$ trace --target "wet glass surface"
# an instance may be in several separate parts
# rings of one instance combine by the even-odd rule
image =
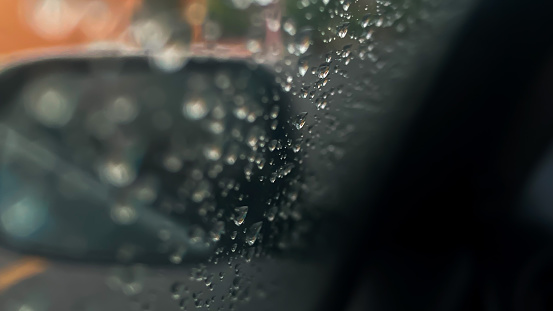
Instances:
[[[394,135],[419,102],[414,89],[424,89],[473,1],[425,0],[361,1],[345,0],[278,1],[246,0],[218,1],[99,1],[30,0],[20,2],[13,25],[0,24],[1,32],[22,38],[0,46],[1,145],[0,190],[0,309],[9,311],[86,310],[296,310],[316,309],[331,283],[357,223],[355,208],[346,204],[360,174],[374,173],[386,160]]]

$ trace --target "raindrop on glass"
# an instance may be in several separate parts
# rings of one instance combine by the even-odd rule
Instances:
[[[310,46],[312,42],[311,36],[312,36],[313,29],[309,27],[305,27],[300,30],[297,34],[295,40],[295,50],[297,55],[302,55],[306,53]]]
[[[103,180],[112,185],[116,187],[124,187],[130,185],[134,181],[136,177],[136,173],[133,167],[128,164],[126,161],[109,160],[101,164],[100,169],[100,175]]]
[[[225,225],[223,221],[218,221],[214,226],[211,231],[210,234],[212,241],[216,241],[215,242],[220,240],[225,231]]]
[[[349,23],[344,23],[337,27],[337,33],[340,38],[345,38],[347,34],[349,25]]]
[[[304,112],[299,114],[294,118],[293,123],[293,125],[299,130],[303,128],[306,122],[307,112]]]
[[[371,18],[370,14],[367,14],[361,18],[360,23],[361,27],[363,28],[367,28],[369,25]]]
[[[233,217],[233,220],[236,226],[238,226],[242,225],[247,215],[248,210],[248,206],[243,206],[235,208],[235,213]]]
[[[208,110],[207,105],[203,99],[201,98],[195,98],[185,102],[183,105],[183,112],[184,116],[190,119],[194,120],[198,120],[203,118],[207,115],[209,111]]]
[[[327,77],[330,71],[330,68],[328,64],[323,64],[319,66],[317,70],[317,74],[318,78],[323,79]]]
[[[250,246],[254,244],[258,238],[258,236],[261,230],[262,226],[263,223],[261,221],[253,224],[249,227],[246,233],[245,242]]]

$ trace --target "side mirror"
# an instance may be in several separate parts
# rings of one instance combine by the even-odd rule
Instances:
[[[146,57],[86,58],[40,60],[8,69],[0,74],[0,143],[2,148],[0,170],[0,241],[5,246],[19,251],[74,260],[160,264],[195,262],[221,252],[237,252],[256,244],[264,248],[277,248],[281,238],[278,227],[298,215],[296,202],[302,174],[300,142],[305,115],[294,111],[286,94],[282,93],[272,74],[260,66],[242,62],[192,59],[180,70],[168,73],[154,69]],[[275,216],[284,220],[277,224]]]

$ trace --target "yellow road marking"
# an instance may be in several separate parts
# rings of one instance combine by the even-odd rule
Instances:
[[[25,257],[14,262],[5,267],[0,268],[0,292],[1,292],[18,283],[23,280],[30,278],[45,271],[48,266],[48,262],[44,259],[33,257]]]

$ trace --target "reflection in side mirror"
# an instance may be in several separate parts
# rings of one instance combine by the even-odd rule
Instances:
[[[3,244],[16,250],[49,256],[89,261],[163,263],[194,262],[220,252],[221,246],[232,253],[256,244],[268,248],[286,244],[274,222],[275,216],[285,220],[300,217],[296,205],[301,175],[301,131],[305,116],[292,110],[291,104],[270,73],[259,66],[240,62],[192,59],[183,69],[168,74],[150,68],[147,58],[43,60],[6,70],[0,77],[0,93],[3,100],[0,122],[0,143],[2,147],[0,173],[0,231]]]

